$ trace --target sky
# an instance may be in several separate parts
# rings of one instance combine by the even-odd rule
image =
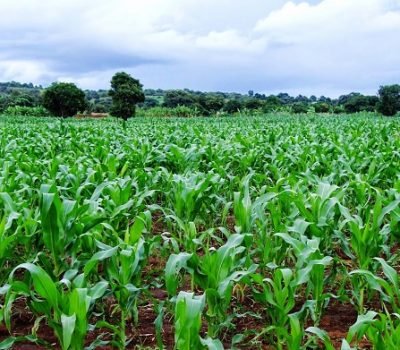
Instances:
[[[268,94],[286,92],[292,94],[337,96],[355,91],[375,95],[380,85],[400,83],[400,0],[311,0],[305,1],[263,0],[43,0],[0,0],[0,81],[16,81],[47,85],[54,81],[74,82],[83,89],[107,89],[114,72],[126,71],[142,82],[145,88],[160,88],[165,89],[186,88],[205,91],[245,92],[249,90]]]

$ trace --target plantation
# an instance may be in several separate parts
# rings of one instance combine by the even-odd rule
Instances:
[[[334,116],[277,114],[256,117],[179,119],[133,118],[126,122],[112,119],[92,120],[0,117],[0,349],[178,349],[400,349],[400,281],[399,277],[400,197],[400,119],[362,115]]]

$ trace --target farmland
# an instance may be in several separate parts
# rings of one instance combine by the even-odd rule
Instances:
[[[367,114],[330,116],[277,114],[255,117],[179,119],[133,118],[126,122],[112,119],[92,120],[0,117],[0,349],[136,349],[362,349],[400,349],[400,282],[399,278],[400,196],[400,120]]]

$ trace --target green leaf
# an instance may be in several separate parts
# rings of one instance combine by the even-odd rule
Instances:
[[[207,349],[212,350],[224,350],[223,344],[222,344],[220,340],[216,339],[212,339],[209,337],[205,338],[207,339],[201,339],[201,344],[207,347]]]
[[[333,346],[331,341],[327,332],[317,327],[308,327],[306,330],[306,332],[316,335],[324,344],[326,350],[335,350],[334,346]]]
[[[357,336],[357,339],[361,339],[365,332],[365,330],[368,326],[374,322],[375,318],[377,315],[377,313],[373,311],[368,311],[367,313],[363,315],[359,315],[355,324],[350,327],[348,334],[346,338],[347,341],[350,342],[354,339],[355,336]]]
[[[117,253],[118,249],[118,246],[109,249],[103,250],[102,250],[93,255],[91,259],[87,262],[84,268],[84,273],[86,277],[92,270],[96,265],[99,262],[109,258],[113,256]]]
[[[47,273],[40,267],[30,263],[19,264],[11,273],[11,278],[12,278],[16,270],[20,269],[24,269],[30,272],[36,292],[48,302],[53,308],[58,309],[59,295],[55,284]]]
[[[63,336],[62,335],[63,342],[62,346],[63,350],[68,350],[70,346],[72,338],[75,328],[76,319],[76,315],[74,314],[71,316],[67,316],[64,314],[61,315],[62,332]]]
[[[169,258],[166,265],[165,272],[165,277],[166,287],[169,295],[172,296],[176,295],[178,284],[178,275],[183,268],[187,268],[187,263],[191,258],[193,254],[183,253],[178,254],[172,254]]]

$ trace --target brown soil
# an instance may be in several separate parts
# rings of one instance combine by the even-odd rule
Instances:
[[[242,349],[246,349],[255,348],[255,344],[251,340],[255,336],[266,326],[266,320],[261,317],[254,316],[254,312],[263,316],[263,310],[261,305],[255,303],[248,297],[242,300],[235,300],[234,304],[240,309],[241,316],[234,321],[235,325],[235,329],[227,332],[222,336],[225,348],[229,348],[234,334],[242,333],[247,334],[245,344],[239,346]],[[349,328],[357,320],[357,313],[351,304],[343,304],[336,301],[330,304],[321,320],[320,328],[326,330],[331,338],[336,349],[340,349],[342,341],[346,336]],[[157,346],[154,322],[156,318],[156,314],[151,303],[145,303],[139,307],[139,324],[135,327],[132,323],[127,326],[128,337],[133,339],[127,349],[134,349],[139,346],[153,348]],[[34,319],[25,306],[23,301],[19,301],[14,305],[12,327],[12,335],[18,336],[30,334]],[[166,312],[164,316],[163,335],[163,342],[167,349],[172,349],[174,342],[173,320],[171,315]],[[41,324],[38,331],[38,336],[51,344],[51,349],[59,349],[56,338],[50,328],[44,324]],[[47,349],[43,346],[28,343],[19,343],[12,348],[16,350],[32,350]],[[167,299],[167,295],[165,291],[161,289],[155,289],[150,291],[153,298],[162,301]],[[99,330],[88,335],[87,343],[90,344],[99,334],[104,334],[105,330]],[[8,332],[4,325],[0,325],[0,342],[9,336]],[[270,349],[263,339],[259,338],[261,342],[257,344],[257,348],[264,349]],[[359,349],[371,349],[366,341],[359,344]],[[109,350],[113,348],[108,346],[97,349]]]
[[[245,289],[245,297],[241,298],[234,294],[234,300],[232,306],[241,316],[234,320],[235,329],[226,331],[221,337],[224,343],[225,348],[229,349],[233,335],[241,333],[246,334],[244,344],[240,344],[240,349],[272,349],[262,337],[256,345],[252,340],[267,324],[266,316],[262,305],[256,303],[248,296],[251,292]],[[153,287],[149,289],[150,295],[143,297],[142,303],[138,308],[138,317],[139,323],[136,327],[133,323],[127,325],[127,335],[131,342],[127,349],[135,349],[139,347],[157,348],[156,333],[154,322],[157,315],[150,300],[167,301],[168,297],[165,290]],[[320,328],[327,331],[336,349],[340,349],[342,341],[346,336],[349,328],[357,320],[357,313],[351,304],[332,301],[325,311],[320,324]],[[13,305],[12,336],[30,335],[34,322],[34,317],[27,308],[23,299],[19,299]],[[156,254],[159,252],[153,252],[144,269],[144,280],[149,283],[160,275],[165,267],[166,259]],[[163,325],[163,343],[166,349],[173,349],[174,340],[173,317],[165,310]],[[51,344],[51,349],[59,349],[53,330],[42,322],[37,333],[38,337]],[[152,230],[153,234],[161,234],[167,230],[162,213],[157,211],[153,216],[153,223]],[[29,343],[19,343],[12,348],[18,350],[33,350],[46,349],[46,347]],[[87,346],[100,335],[104,333],[104,339],[110,339],[110,335],[104,330],[99,329],[89,334],[87,340]],[[226,225],[230,232],[235,232],[235,217],[231,214],[227,219]],[[0,323],[0,342],[10,336],[4,325]],[[366,341],[358,345],[360,349],[371,349]],[[337,253],[350,264],[352,263],[343,252]],[[113,348],[109,345],[98,349],[108,350]],[[185,281],[184,289],[189,289],[189,281]],[[106,307],[111,308],[112,301],[108,301]],[[202,332],[206,331],[205,325]],[[259,318],[255,314],[261,315]]]
[[[332,302],[325,311],[325,314],[322,318],[320,324],[320,328],[327,331],[336,349],[340,349],[342,344],[342,340],[346,338],[348,330],[357,320],[357,312],[351,304],[342,304],[338,302]],[[360,343],[358,349],[370,349],[368,342],[364,342]]]

